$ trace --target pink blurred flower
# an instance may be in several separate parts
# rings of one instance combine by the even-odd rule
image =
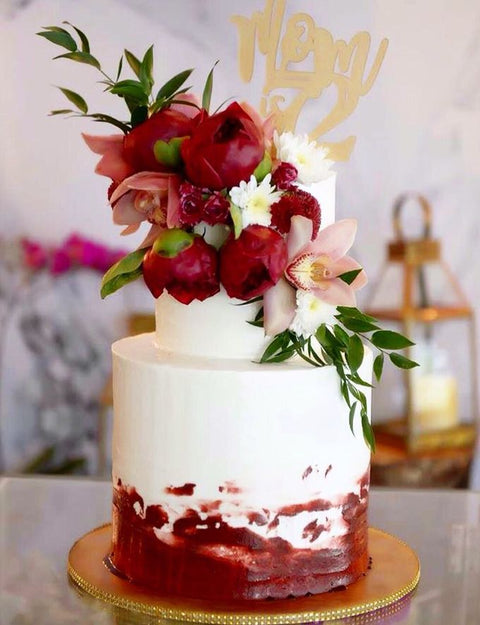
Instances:
[[[153,172],[140,172],[129,177],[121,182],[111,195],[110,202],[113,209],[113,220],[115,224],[125,225],[122,235],[130,234],[137,231],[141,223],[145,220],[151,224],[150,230],[140,247],[145,247],[151,245],[161,231],[167,227],[172,228],[180,225],[179,214],[179,188],[181,180],[177,175],[169,173]]]
[[[46,266],[48,259],[48,254],[46,249],[38,242],[27,238],[21,239],[21,246],[23,250],[24,257],[24,261],[27,267],[34,270],[38,270]]]
[[[346,255],[353,243],[356,231],[356,221],[351,219],[341,220],[323,229],[312,242],[312,221],[302,216],[292,216],[290,233],[287,238],[288,262],[283,278],[264,294],[264,325],[266,334],[272,336],[286,330],[290,325],[295,315],[296,305],[296,288],[310,292],[322,301],[335,306],[356,306],[355,291],[366,285],[367,279],[363,269],[350,285],[338,277],[345,273],[361,268],[357,261]]]

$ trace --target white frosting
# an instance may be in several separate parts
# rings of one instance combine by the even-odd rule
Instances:
[[[182,516],[187,508],[199,508],[202,502],[222,499],[232,524],[244,523],[247,512],[268,509],[273,514],[283,506],[307,502],[318,498],[327,499],[335,507],[347,493],[360,493],[360,481],[369,468],[370,454],[362,436],[359,418],[355,425],[355,436],[349,431],[348,408],[340,393],[338,375],[333,367],[316,368],[306,364],[259,365],[243,360],[188,358],[155,349],[152,333],[120,340],[113,345],[114,402],[115,416],[113,443],[113,478],[136,488],[146,505],[161,503],[168,512],[170,521]],[[176,496],[164,492],[170,486],[179,487],[189,483],[196,484],[193,496]],[[297,544],[308,542],[299,534],[295,540],[290,536],[289,521],[277,527],[275,536],[285,528],[286,538]],[[232,483],[240,492],[221,492],[221,486]],[[364,364],[367,380],[372,366],[369,352]],[[249,525],[249,529],[265,533],[265,528]],[[333,533],[338,534],[343,529],[336,524]]]

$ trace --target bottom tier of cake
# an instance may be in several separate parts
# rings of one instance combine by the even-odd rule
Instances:
[[[258,365],[249,362],[179,357],[156,348],[149,334],[120,341],[114,345],[114,401],[113,470],[114,490],[112,551],[110,561],[119,576],[163,594],[206,599],[252,599],[281,598],[324,592],[350,584],[366,572],[368,566],[367,515],[370,455],[357,421],[350,431],[348,408],[340,393],[338,377],[333,367],[314,368],[299,362],[286,365]],[[367,358],[365,376],[368,380],[371,363]]]
[[[168,514],[160,504],[145,507],[141,498],[134,489],[119,487],[114,491],[113,523],[114,527],[112,562],[115,571],[128,579],[164,594],[207,599],[252,599],[281,598],[326,592],[350,584],[366,572],[368,565],[367,534],[367,501],[368,481],[366,477],[358,495],[351,492],[340,504],[317,500],[274,511],[264,509],[250,513],[247,527],[233,527],[221,514],[219,501],[202,505],[202,511],[187,509],[182,517],[177,518],[170,530],[162,536],[162,530],[169,522]],[[286,519],[313,545],[335,517],[341,517],[345,532],[336,539],[330,539],[329,544],[319,548],[296,548],[288,541],[275,535],[274,529]],[[258,534],[258,527],[264,527],[266,531]]]

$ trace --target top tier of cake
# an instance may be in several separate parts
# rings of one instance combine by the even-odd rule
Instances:
[[[258,360],[270,339],[264,336],[263,329],[246,323],[253,320],[258,309],[258,304],[239,305],[241,301],[231,300],[224,291],[202,302],[196,300],[188,305],[181,304],[165,292],[156,302],[155,310],[156,322],[156,344],[161,350],[191,357]],[[299,186],[315,196],[321,206],[321,229],[333,223],[335,219],[335,184],[336,176],[333,172],[329,177],[322,181],[306,187]]]

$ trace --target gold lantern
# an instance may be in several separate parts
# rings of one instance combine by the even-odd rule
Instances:
[[[401,332],[415,341],[415,346],[408,349],[406,355],[419,363],[420,367],[398,373],[401,378],[386,384],[388,396],[381,402],[374,401],[374,427],[377,443],[377,452],[372,461],[372,482],[392,486],[465,486],[475,446],[478,409],[477,396],[476,348],[474,314],[453,274],[442,259],[440,241],[431,237],[432,208],[424,196],[414,193],[405,193],[396,200],[393,207],[393,222],[395,237],[388,245],[387,260],[375,286],[366,312],[388,324],[399,326]],[[423,232],[420,238],[406,238],[401,222],[405,220],[405,207],[420,206],[423,216]]]

